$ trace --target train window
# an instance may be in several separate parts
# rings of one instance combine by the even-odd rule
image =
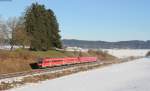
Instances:
[[[62,62],[64,60],[52,60],[52,62]]]

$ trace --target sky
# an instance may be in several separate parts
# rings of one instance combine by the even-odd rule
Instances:
[[[22,15],[26,11],[24,10],[34,2],[38,2],[40,4],[44,4],[47,9],[52,9],[57,17],[60,27],[62,39],[72,39],[89,40],[93,40],[112,41],[116,41],[137,40],[150,40],[150,0],[0,0],[0,16],[4,19],[6,20],[10,17],[18,17]]]

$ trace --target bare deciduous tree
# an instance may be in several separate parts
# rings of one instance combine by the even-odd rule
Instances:
[[[10,44],[11,47],[10,50],[13,50],[13,48],[15,44],[15,31],[18,23],[18,19],[14,17],[12,18],[10,18],[7,20],[8,32],[10,31],[11,32],[10,36],[8,33],[7,36],[9,40]]]
[[[0,42],[1,46],[5,44],[6,42],[7,39],[8,41],[9,34],[7,29],[8,29],[5,23],[1,18],[0,20]]]
[[[30,44],[29,37],[27,35],[25,28],[24,23],[22,18],[17,18],[19,19],[15,18],[9,18],[6,23],[0,19],[0,44],[4,44],[5,41],[9,42],[6,44],[9,44],[11,46],[10,49],[11,50],[13,50],[14,45],[20,45],[24,48],[26,46]]]
[[[29,39],[30,40],[28,35],[27,37],[27,31],[26,33],[25,28],[23,24],[18,24],[16,27],[14,35],[14,39],[16,44],[19,45],[21,45],[24,49],[25,47],[25,45],[29,45],[30,43]]]

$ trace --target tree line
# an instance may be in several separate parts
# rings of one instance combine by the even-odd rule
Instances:
[[[53,48],[62,48],[61,37],[59,33],[60,32],[59,27],[59,23],[58,25],[57,19],[54,13],[51,9],[46,9],[44,5],[41,5],[37,3],[34,3],[26,9],[24,15],[21,16],[16,18],[17,17],[10,18],[6,21],[0,19],[0,42],[1,44],[7,42],[11,46],[10,50],[13,50],[14,45],[18,45],[23,47],[21,48],[25,48],[25,46],[29,46],[30,48],[30,50],[41,51],[45,51],[49,50]]]

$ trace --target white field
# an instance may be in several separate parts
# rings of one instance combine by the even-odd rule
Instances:
[[[102,49],[102,51],[106,51],[110,54],[119,58],[124,58],[134,56],[132,57],[145,56],[148,52],[149,50],[150,52],[150,49]]]
[[[68,76],[62,77],[57,79],[44,81],[40,83],[34,84],[28,84],[22,87],[17,88],[9,90],[10,91],[150,91],[150,59],[146,58],[142,58],[144,59],[139,59],[135,61],[132,61],[120,64],[117,64],[94,70],[86,72],[82,72]]]

